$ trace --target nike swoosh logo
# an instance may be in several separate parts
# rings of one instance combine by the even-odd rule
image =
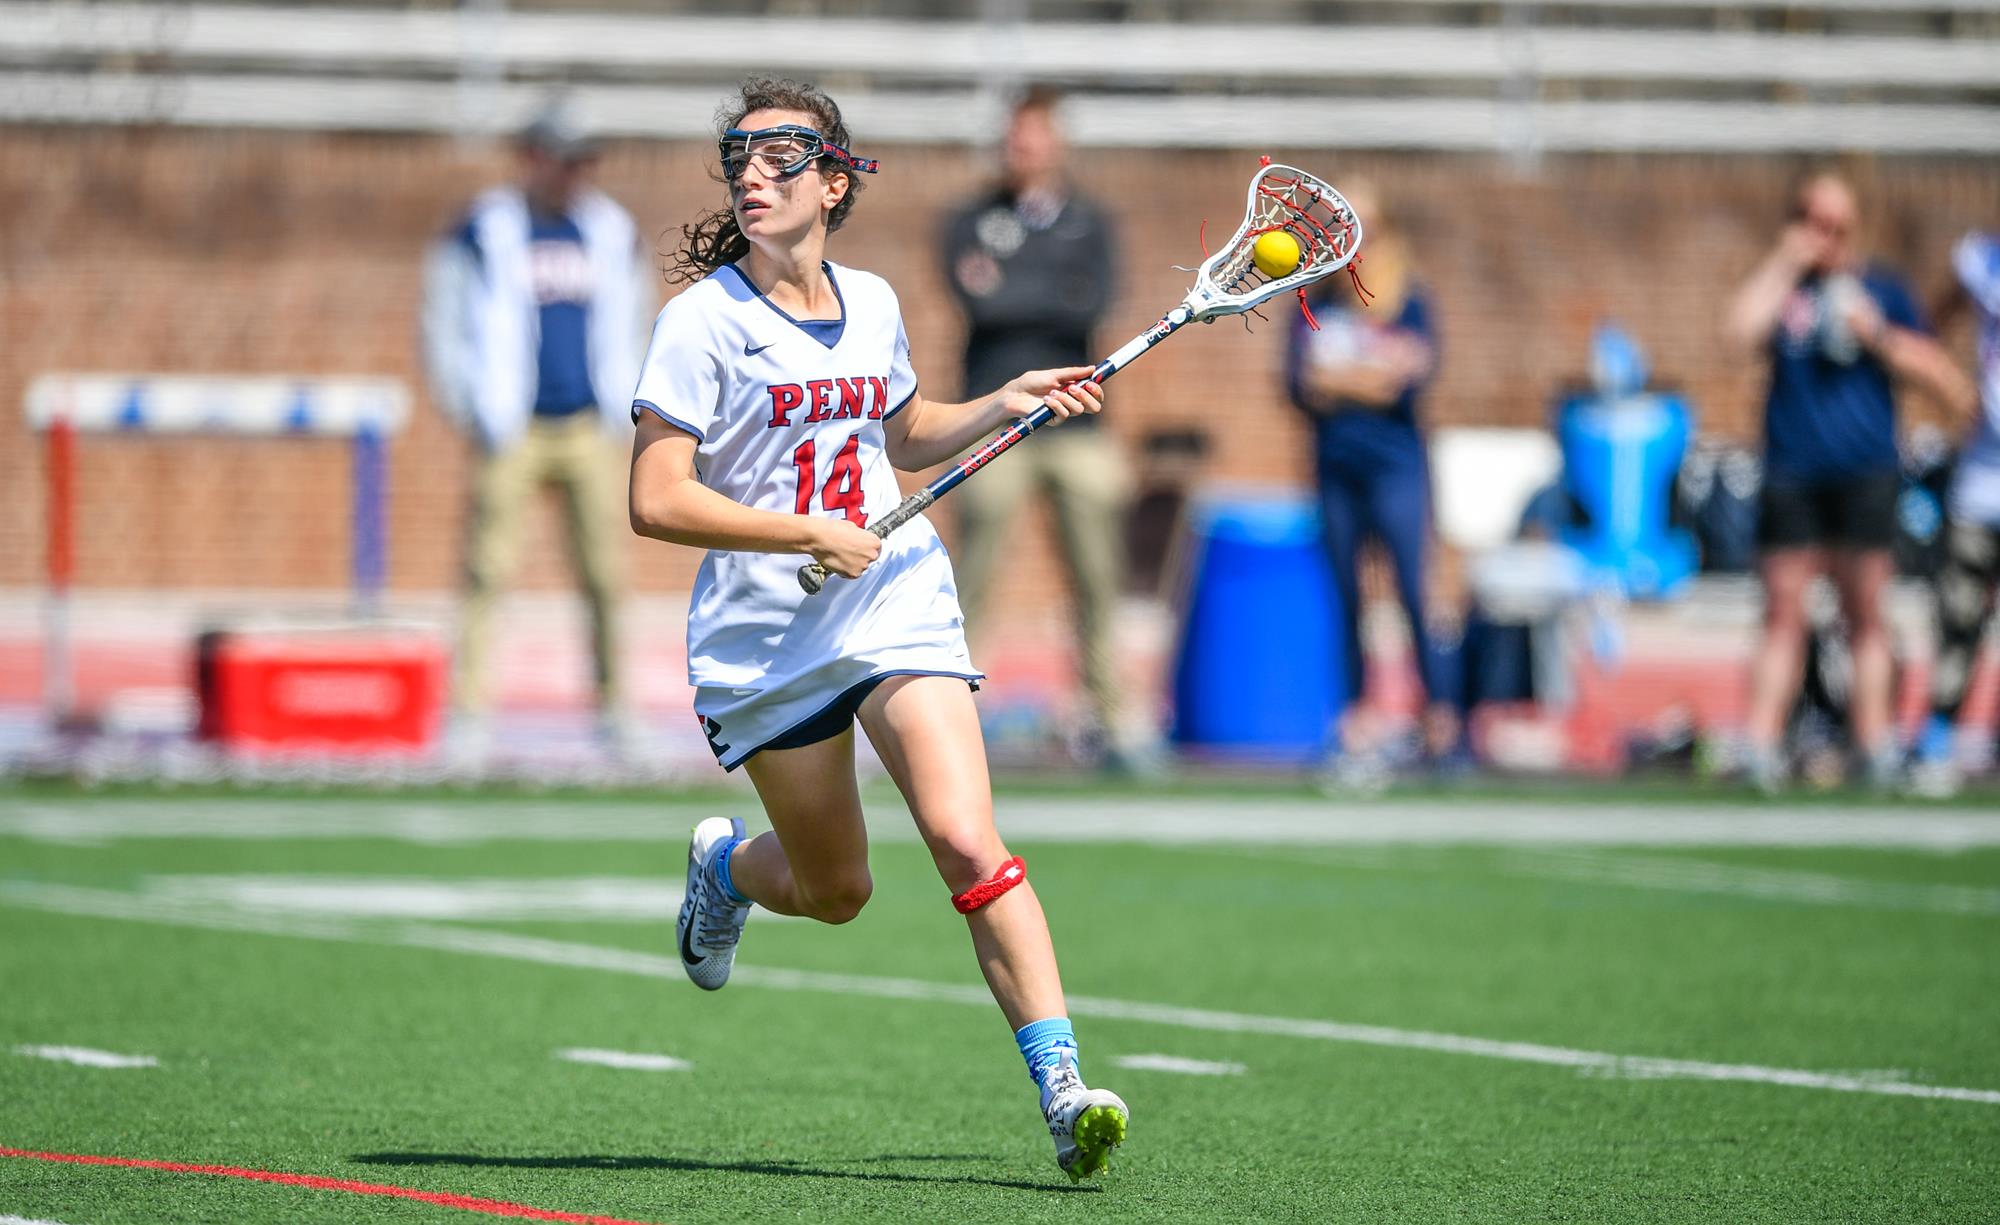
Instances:
[[[693,926],[693,915],[684,927],[680,935],[679,950],[685,965],[697,965],[702,959],[694,955],[691,945],[690,938]]]
[[[772,346],[776,342],[767,342],[766,344],[754,346],[747,342],[746,343],[743,351],[745,356],[754,356],[759,353]]]

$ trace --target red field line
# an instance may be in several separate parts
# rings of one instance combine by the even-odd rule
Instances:
[[[611,1217],[544,1209],[505,1201],[336,1178],[228,1166],[206,1165],[130,1158],[32,1151],[0,1147],[0,1157],[128,1168],[232,1178],[322,1190],[408,1199],[450,1208],[509,1218],[590,1225],[642,1225],[646,1223]]]

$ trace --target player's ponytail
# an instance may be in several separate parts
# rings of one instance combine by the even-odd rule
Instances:
[[[747,255],[750,249],[750,242],[741,232],[731,209],[727,207],[705,213],[682,227],[682,245],[674,254],[664,274],[670,283],[694,282]]]
[[[852,140],[836,103],[815,85],[785,79],[753,77],[742,81],[738,96],[727,101],[716,115],[716,134],[739,126],[745,116],[757,110],[776,109],[800,112],[813,117],[813,126],[829,144],[850,149]],[[750,243],[737,226],[732,208],[726,206],[704,213],[682,228],[682,244],[673,254],[665,274],[669,282],[694,282],[749,254]],[[861,176],[847,172],[848,187],[841,200],[828,212],[828,232],[838,230],[848,216],[862,187]],[[825,158],[822,167],[846,169],[837,159]],[[726,182],[719,164],[710,172],[718,182]]]

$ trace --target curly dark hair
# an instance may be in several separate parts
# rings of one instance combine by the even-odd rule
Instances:
[[[800,112],[812,116],[813,126],[827,142],[848,149],[851,139],[838,105],[817,86],[784,78],[750,77],[741,83],[737,96],[726,101],[716,112],[716,134],[740,126],[743,118],[754,111],[772,109]],[[669,282],[693,282],[747,255],[751,246],[738,227],[732,208],[726,206],[703,214],[682,228],[682,242],[665,273]],[[827,217],[829,233],[841,228],[862,188],[861,176],[854,174],[836,158],[821,158],[821,169],[834,169],[848,178],[848,189]],[[727,181],[719,165],[711,173],[718,182]]]

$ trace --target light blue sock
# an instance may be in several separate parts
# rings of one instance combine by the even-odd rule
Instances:
[[[1058,1066],[1063,1052],[1068,1053],[1074,1066],[1077,1059],[1078,1046],[1070,1020],[1064,1016],[1033,1022],[1016,1031],[1015,1035],[1019,1049],[1037,1086],[1041,1086],[1047,1074]]]
[[[712,861],[714,876],[724,896],[734,904],[739,906],[751,904],[749,899],[740,893],[734,886],[729,865],[730,855],[734,847],[745,840],[740,838],[732,837],[723,842],[715,853]]]

